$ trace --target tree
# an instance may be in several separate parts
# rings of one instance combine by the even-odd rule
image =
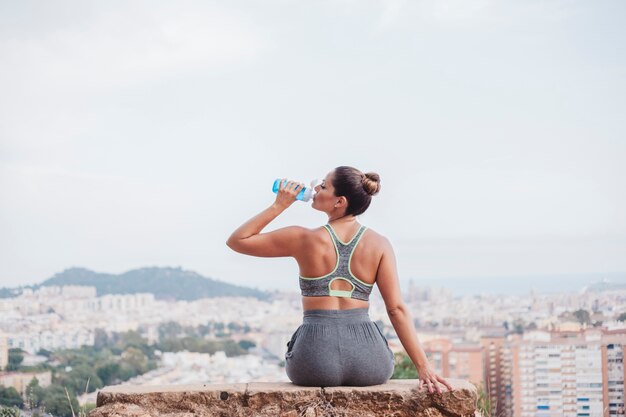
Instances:
[[[76,394],[86,392],[84,391],[92,392],[104,386],[102,381],[93,367],[85,364],[80,364],[74,367],[73,367],[71,371],[63,375],[58,378],[59,382],[71,392]],[[89,380],[89,385],[87,388],[87,383]]]
[[[128,347],[124,352],[122,356],[123,362],[133,369],[136,374],[144,373],[147,369],[147,358],[142,351],[134,347]]]
[[[102,349],[108,346],[109,344],[109,338],[107,333],[104,329],[100,328],[96,328],[94,332],[94,347],[97,349]]]
[[[524,324],[523,320],[518,318],[513,321],[513,327],[512,332],[516,334],[523,334],[524,332]]]
[[[53,352],[49,350],[42,348],[36,353],[39,355],[47,357],[45,358],[50,358]]]
[[[241,355],[246,353],[246,351],[240,347],[240,345],[236,343],[232,340],[226,340],[221,343],[222,347],[218,349],[224,351],[227,357],[233,357]]]
[[[184,348],[181,340],[176,338],[168,338],[166,339],[162,339],[159,345],[159,349],[162,351],[167,352],[177,352],[183,350]]]
[[[403,353],[399,353],[395,355],[395,365],[393,374],[391,379],[418,379],[418,374],[415,366],[409,357],[409,356]]]
[[[18,370],[24,358],[22,349],[17,348],[10,348],[8,354],[8,363],[7,368],[6,366],[7,371],[14,371]]]
[[[238,342],[238,345],[243,349],[247,350],[256,346],[256,345],[254,342],[246,340],[242,340]]]
[[[211,323],[207,323],[207,325],[199,325],[196,330],[199,336],[203,337],[210,333],[212,329],[212,327]]]
[[[576,310],[573,314],[580,324],[588,324],[591,322],[590,313],[587,311],[583,309],[578,309],[580,310]]]
[[[626,321],[626,312],[622,313],[618,316],[617,321],[622,321],[622,322]]]
[[[136,331],[131,330],[126,332],[115,334],[116,338],[115,347],[118,353],[122,354],[125,351],[130,347],[136,348],[140,350],[149,358],[154,358],[154,346],[148,344],[147,339],[142,336]],[[177,323],[174,324],[178,325]]]
[[[0,384],[0,405],[11,407],[19,407],[19,408],[23,407],[23,400],[21,396],[17,390],[13,387],[5,387]]]
[[[234,322],[230,322],[227,326],[230,331],[233,332],[239,332],[241,329],[241,325],[238,323]]]
[[[33,378],[28,385],[26,389],[26,396],[28,408],[33,409],[38,408],[42,405],[45,393],[45,390],[40,386],[37,378]]]
[[[180,336],[182,332],[182,327],[179,323],[175,322],[168,322],[160,325],[158,329],[159,336],[159,340],[170,339],[176,338]]]
[[[78,411],[79,409],[79,405],[75,395],[71,392],[69,392],[70,399],[68,402],[68,394],[63,386],[56,384],[51,384],[45,391],[43,405],[47,413],[54,415],[56,417],[72,417],[73,413],[73,410]]]
[[[16,407],[8,407],[0,406],[0,417],[20,417],[21,415],[20,409]]]
[[[120,382],[120,364],[113,362],[109,362],[97,368],[96,371],[97,375],[105,386],[114,384]]]

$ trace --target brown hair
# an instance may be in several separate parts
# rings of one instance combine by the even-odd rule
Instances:
[[[346,211],[346,215],[359,215],[366,211],[371,202],[371,197],[380,191],[380,178],[378,174],[373,172],[363,173],[357,169],[349,166],[342,166],[335,168],[332,181],[336,196],[345,196],[348,202]]]

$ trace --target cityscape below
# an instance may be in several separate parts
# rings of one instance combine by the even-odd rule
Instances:
[[[285,346],[303,318],[299,292],[278,290],[256,296],[226,296],[191,299],[166,299],[149,292],[115,294],[87,285],[43,285],[22,288],[0,299],[0,385],[12,388],[23,398],[22,408],[36,408],[49,401],[48,410],[55,408],[50,396],[32,394],[52,392],[55,385],[73,386],[80,405],[94,404],[98,389],[112,384],[163,385],[198,383],[288,382],[284,369]],[[403,289],[403,298],[411,312],[419,338],[434,368],[444,377],[466,379],[479,387],[494,415],[516,417],[599,417],[624,415],[624,347],[626,343],[626,288],[601,275],[571,291],[567,286],[560,292],[529,288],[522,294],[492,294],[488,290],[460,296],[448,288],[418,285],[411,279]],[[389,320],[380,293],[374,289],[370,300],[369,317],[379,325],[398,361],[406,354]],[[89,379],[91,387],[83,386]]]

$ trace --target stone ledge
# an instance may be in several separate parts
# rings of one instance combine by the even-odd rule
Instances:
[[[477,392],[475,386],[464,380],[447,379],[454,389],[449,392],[445,391],[441,394],[429,394],[426,390],[417,391],[418,380],[391,380],[386,384],[367,387],[303,387],[288,383],[206,384],[138,387],[123,385],[107,387],[98,393],[96,408],[90,412],[89,417],[144,417],[153,416],[186,417],[198,416],[207,417],[351,417],[402,417],[406,416],[431,417],[467,417],[476,415]]]

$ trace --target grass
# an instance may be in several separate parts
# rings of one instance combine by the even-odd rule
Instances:
[[[91,411],[94,407],[95,409],[95,405],[90,404],[86,404],[82,406],[81,406],[79,410],[78,411],[78,417],[86,417],[90,410]],[[67,388],[64,387],[68,402],[69,402],[70,408],[72,413],[72,417],[77,417],[73,408],[71,400]],[[83,393],[87,394],[90,380],[88,377],[87,382],[85,388],[85,392]]]

